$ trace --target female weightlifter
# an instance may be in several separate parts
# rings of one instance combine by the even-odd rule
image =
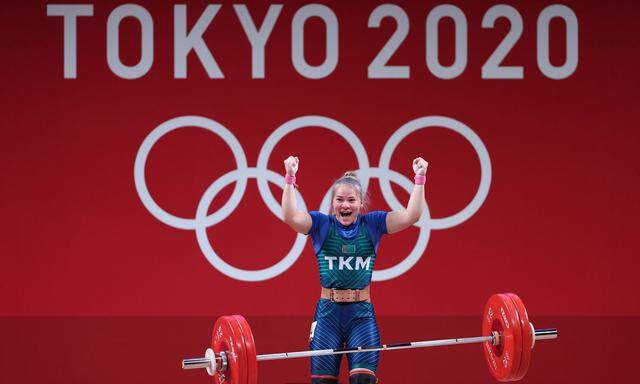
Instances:
[[[299,163],[298,157],[289,156],[284,162],[286,173],[282,199],[283,220],[297,232],[310,235],[320,272],[321,296],[317,303],[310,334],[310,348],[314,350],[348,348],[371,345],[379,345],[380,339],[370,295],[369,287],[380,238],[383,234],[399,232],[417,222],[426,206],[424,188],[428,163],[420,157],[414,160],[415,183],[406,209],[392,212],[376,211],[365,213],[367,200],[366,194],[354,172],[348,172],[333,183],[331,214],[326,215],[316,211],[306,212],[297,209],[294,186]],[[377,382],[375,374],[378,364],[378,352],[348,354],[350,384],[372,384]],[[311,356],[311,384],[329,384],[338,382],[339,367],[342,355]]]

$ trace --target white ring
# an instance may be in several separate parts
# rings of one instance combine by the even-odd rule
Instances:
[[[233,153],[238,169],[243,169],[247,167],[247,161],[243,149],[236,137],[224,126],[213,120],[197,116],[182,116],[166,121],[150,132],[141,145],[137,153],[134,165],[134,180],[136,189],[143,204],[151,214],[163,223],[178,229],[191,230],[195,229],[195,220],[178,217],[163,210],[154,200],[149,193],[145,178],[145,172],[146,160],[153,145],[166,134],[174,130],[186,127],[197,127],[206,129],[216,134],[225,141]],[[242,179],[237,183],[229,200],[216,212],[206,218],[206,224],[210,226],[225,219],[238,205],[246,189],[247,179]]]
[[[425,204],[425,209],[422,215],[416,224],[420,229],[417,242],[414,247],[406,258],[394,266],[384,269],[374,269],[372,276],[372,281],[382,281],[392,279],[401,275],[410,269],[419,261],[427,247],[430,235],[430,212],[427,204]],[[414,186],[413,182],[403,175],[395,171],[388,169],[384,170],[379,168],[370,168],[365,170],[358,170],[358,175],[362,174],[368,177],[378,177],[380,181],[385,180],[390,180],[401,186],[410,194]]]
[[[457,225],[467,220],[480,208],[487,196],[491,181],[491,163],[487,150],[479,136],[467,126],[459,121],[451,118],[440,116],[429,116],[415,119],[405,124],[392,135],[384,146],[380,159],[380,168],[389,169],[391,157],[397,146],[407,135],[422,128],[435,127],[441,127],[450,129],[460,134],[467,139],[477,153],[480,162],[481,172],[479,187],[472,201],[464,208],[456,214],[443,218],[432,218],[429,226],[433,229],[446,229]],[[395,210],[404,208],[395,196],[388,180],[381,180],[380,185],[383,196],[391,208]]]
[[[340,135],[353,149],[358,162],[358,167],[362,169],[369,168],[369,160],[364,146],[356,134],[343,124],[333,119],[321,116],[303,116],[291,120],[285,123],[275,130],[265,141],[260,151],[256,168],[261,169],[267,169],[269,158],[276,144],[286,135],[298,129],[309,127],[319,127],[328,129]],[[274,198],[269,189],[266,180],[258,176],[257,181],[260,194],[267,205],[274,214],[279,215],[281,207],[279,202]],[[366,191],[369,181],[368,177],[360,180],[362,185]],[[325,213],[329,210],[323,211],[321,207],[320,211]],[[320,207],[324,206],[325,200],[324,200]]]
[[[283,259],[270,267],[259,270],[246,270],[234,267],[221,259],[213,249],[207,234],[207,212],[212,201],[221,189],[233,182],[243,179],[262,177],[279,186],[284,186],[284,177],[272,171],[253,168],[246,168],[229,172],[212,183],[203,195],[197,207],[195,220],[196,224],[195,229],[198,243],[207,260],[217,269],[224,274],[235,279],[243,281],[261,281],[276,277],[291,267],[300,256],[304,248],[307,237],[301,234],[297,234],[293,247]],[[307,209],[301,197],[298,201],[303,210]]]

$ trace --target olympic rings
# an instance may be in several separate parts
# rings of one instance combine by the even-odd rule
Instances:
[[[162,222],[175,228],[195,231],[198,244],[205,257],[218,270],[229,277],[243,281],[262,281],[276,277],[293,265],[303,251],[307,237],[299,233],[292,247],[285,257],[270,267],[259,270],[246,270],[237,268],[223,261],[213,249],[205,229],[222,221],[232,213],[238,205],[245,191],[248,179],[255,178],[263,201],[274,215],[281,218],[280,204],[269,191],[268,182],[281,186],[285,183],[281,175],[266,168],[273,149],[283,137],[295,130],[307,127],[319,127],[331,130],[346,140],[354,151],[358,162],[358,175],[365,191],[371,178],[378,178],[384,199],[393,210],[404,208],[393,194],[390,184],[391,180],[409,192],[413,189],[413,182],[402,174],[389,169],[391,157],[397,146],[407,135],[419,129],[437,126],[450,129],[460,134],[471,143],[480,160],[481,178],[478,190],[470,203],[456,214],[443,218],[431,218],[428,207],[416,225],[420,230],[416,244],[408,256],[396,265],[383,270],[375,270],[372,277],[374,281],[388,280],[402,275],[416,264],[426,249],[432,229],[443,229],[455,226],[467,220],[480,208],[487,196],[491,180],[491,162],[486,148],[475,132],[461,122],[451,118],[439,116],[430,116],[415,119],[405,124],[392,135],[383,148],[379,167],[370,167],[366,150],[357,135],[342,123],[324,116],[304,116],[293,119],[280,126],[268,137],[260,151],[256,167],[248,167],[246,157],[241,145],[231,131],[216,121],[198,116],[182,116],[165,121],[149,133],[138,150],[134,165],[134,180],[137,192],[143,204],[152,215]],[[206,129],[218,135],[229,145],[237,164],[237,169],[224,174],[210,185],[200,199],[194,219],[181,218],[164,211],[152,198],[147,187],[145,177],[146,160],[152,148],[161,137],[170,132],[183,127],[198,127]],[[211,203],[220,190],[233,182],[237,182],[229,200],[217,211],[207,216],[207,212]],[[322,200],[319,211],[329,213],[331,193],[330,188]],[[297,202],[302,209],[307,209],[301,194],[297,193]]]

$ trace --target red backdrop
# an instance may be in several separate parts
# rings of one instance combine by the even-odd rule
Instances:
[[[428,16],[441,2],[395,2],[407,20],[383,19],[379,28],[367,24],[379,1],[322,2],[335,19],[327,25],[314,16],[304,25],[304,61],[318,67],[335,53],[336,67],[314,80],[293,64],[293,47],[300,36],[292,26],[307,2],[285,2],[264,47],[264,79],[252,74],[252,47],[232,3],[224,2],[201,36],[224,77],[211,79],[195,51],[188,54],[186,79],[177,77],[174,3],[147,1],[137,3],[153,23],[147,42],[140,41],[145,29],[134,17],[123,18],[116,37],[107,31],[124,2],[93,2],[90,15],[76,18],[76,72],[65,76],[65,20],[43,2],[12,3],[1,28],[4,38],[2,107],[3,111],[2,224],[1,313],[5,327],[2,364],[13,380],[29,379],[26,356],[44,342],[59,351],[45,378],[81,383],[106,364],[119,367],[100,377],[103,382],[118,380],[207,380],[175,369],[141,371],[121,361],[161,349],[169,365],[188,353],[200,353],[207,341],[208,320],[225,313],[243,313],[254,321],[260,348],[302,349],[319,284],[310,242],[292,267],[273,278],[256,282],[240,281],[222,273],[206,259],[193,229],[179,229],[160,221],[145,206],[134,179],[134,164],[145,139],[158,127],[179,116],[199,116],[222,124],[237,140],[250,168],[256,167],[264,141],[283,124],[303,116],[323,116],[344,124],[362,143],[371,167],[378,167],[386,142],[407,122],[426,116],[442,116],[457,120],[475,133],[488,154],[490,175],[487,193],[473,214],[450,228],[431,229],[426,247],[415,265],[399,277],[373,283],[374,304],[384,333],[395,338],[430,337],[432,333],[409,319],[425,318],[438,334],[438,317],[456,319],[479,318],[485,300],[496,291],[515,291],[524,299],[533,318],[564,325],[567,342],[541,347],[551,368],[533,365],[538,380],[567,381],[606,380],[608,364],[620,364],[615,377],[624,378],[627,370],[616,355],[602,350],[605,334],[590,342],[581,337],[619,326],[630,332],[640,312],[635,218],[640,214],[637,116],[637,3],[629,2],[565,1],[577,21],[576,41],[567,40],[569,25],[556,16],[546,25],[538,19],[553,2],[513,2],[511,14],[521,15],[522,32],[500,65],[522,67],[522,79],[483,79],[482,69],[504,38],[518,29],[505,18],[497,18],[494,28],[483,27],[483,18],[498,2],[453,2],[466,21],[467,31],[459,30],[458,45],[467,44],[467,64],[450,79],[439,78],[427,64],[426,28],[436,24],[439,45],[431,54],[446,68],[463,59],[455,52],[456,25],[451,18],[427,22]],[[231,149],[219,136],[194,126],[164,134],[151,149],[144,168],[148,190],[157,204],[170,214],[192,220],[205,190],[223,175],[238,168]],[[411,177],[411,159],[421,155],[429,161],[427,199],[431,218],[454,216],[472,201],[481,182],[481,163],[474,147],[463,136],[444,126],[413,131],[396,146],[388,169]],[[285,257],[296,235],[269,210],[251,177],[236,209],[206,231],[212,248],[227,263],[250,271],[269,267]],[[300,157],[299,190],[308,208],[317,210],[332,180],[346,170],[360,168],[350,142],[326,129],[312,127],[294,131],[277,142],[266,167],[281,175],[283,158],[291,154]],[[401,25],[409,28],[387,65],[409,67],[408,79],[384,79],[368,77],[367,68]],[[404,260],[419,239],[418,227],[382,239],[376,269],[386,269]],[[119,42],[120,65],[132,67],[144,59],[143,46],[152,47],[150,66],[133,79],[126,79],[110,61],[108,42]],[[392,208],[381,192],[378,178],[370,179],[371,210]],[[188,32],[195,26],[208,3],[191,1],[186,7]],[[279,319],[297,332],[294,343],[275,336],[272,319]],[[571,52],[577,52],[576,67],[557,80],[545,68],[571,62]],[[271,4],[252,2],[246,7],[259,28]],[[472,336],[478,329],[471,320],[452,321],[451,329]],[[488,380],[483,370],[459,372],[452,381]],[[232,194],[233,183],[214,198],[209,214],[223,206]],[[288,378],[271,382],[303,381],[307,365],[297,362]],[[394,383],[393,361],[408,363],[408,354],[389,358],[383,377]],[[418,362],[407,371],[418,378],[446,378],[440,373],[422,374]],[[337,46],[326,46],[326,31],[335,27]],[[403,205],[409,196],[396,184],[393,189]],[[585,359],[604,368],[585,374]],[[549,64],[538,62],[548,40]],[[280,185],[270,184],[272,194],[279,201]],[[416,326],[402,334],[403,319]],[[85,356],[82,370],[73,360]],[[129,340],[119,344],[110,334]],[[546,28],[550,37],[538,36]]]

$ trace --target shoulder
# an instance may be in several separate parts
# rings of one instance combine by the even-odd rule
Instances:
[[[329,221],[330,217],[330,216],[318,211],[312,211],[308,212],[312,219],[312,220],[320,222],[327,221]]]
[[[325,214],[318,211],[310,211],[309,214],[311,218],[312,222],[311,228],[307,234],[314,235],[320,231],[320,232],[330,224],[330,220],[331,216]]]
[[[377,236],[388,233],[386,225],[387,211],[371,211],[362,216],[362,220],[363,222],[371,233]]]
[[[386,219],[386,217],[388,213],[387,211],[372,211],[362,215],[363,222],[368,222],[374,222],[373,223],[382,221],[383,223]]]

